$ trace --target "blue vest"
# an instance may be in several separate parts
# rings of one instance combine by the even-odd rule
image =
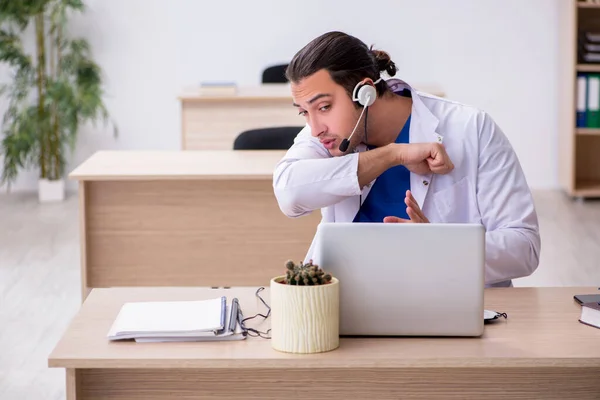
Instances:
[[[404,165],[398,165],[387,170],[377,178],[362,206],[352,222],[383,222],[384,217],[389,216],[394,216],[406,219],[409,218],[406,212],[407,207],[404,201],[406,196],[406,191],[410,189],[410,172]],[[409,130],[411,118],[410,114],[408,119],[395,141],[397,143],[409,143]]]

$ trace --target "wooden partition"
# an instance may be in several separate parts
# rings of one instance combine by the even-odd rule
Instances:
[[[298,219],[288,218],[280,211],[273,192],[271,171],[284,152],[217,152],[148,153],[144,152],[104,152],[96,154],[72,173],[72,177],[80,180],[82,261],[82,287],[84,299],[91,288],[130,286],[231,286],[264,285],[272,277],[284,272],[286,259],[303,260],[321,217],[320,212]]]

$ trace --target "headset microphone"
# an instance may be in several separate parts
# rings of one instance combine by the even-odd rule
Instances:
[[[350,144],[350,140],[354,134],[362,118],[363,114],[367,108],[369,106],[367,105],[363,108],[363,109],[350,136],[347,138],[343,139],[341,143],[340,144],[339,149],[342,153],[347,151]],[[370,100],[371,96],[367,94],[367,99],[366,104],[370,105]]]
[[[344,138],[339,147],[339,149],[340,151],[345,153],[348,149],[350,142],[350,140],[346,138]]]

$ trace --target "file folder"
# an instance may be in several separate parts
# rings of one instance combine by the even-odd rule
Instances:
[[[587,122],[586,118],[587,114],[587,87],[588,83],[587,74],[583,74],[579,73],[577,77],[577,88],[576,111],[576,126],[579,128],[583,128],[587,127]]]
[[[587,103],[586,124],[588,128],[600,128],[600,74],[588,74],[587,97]]]

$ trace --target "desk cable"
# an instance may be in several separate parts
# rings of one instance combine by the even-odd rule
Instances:
[[[263,286],[257,289],[255,294],[268,310],[267,314],[258,313],[253,316],[244,318],[240,309],[238,315],[240,325],[242,329],[246,335],[256,337],[260,337],[266,339],[272,339],[268,336],[271,330],[270,327],[266,332],[262,332],[253,328],[246,327],[245,322],[248,320],[253,319],[257,317],[261,317],[267,319],[270,315],[271,311],[270,307],[259,294],[262,290],[266,289]]]

